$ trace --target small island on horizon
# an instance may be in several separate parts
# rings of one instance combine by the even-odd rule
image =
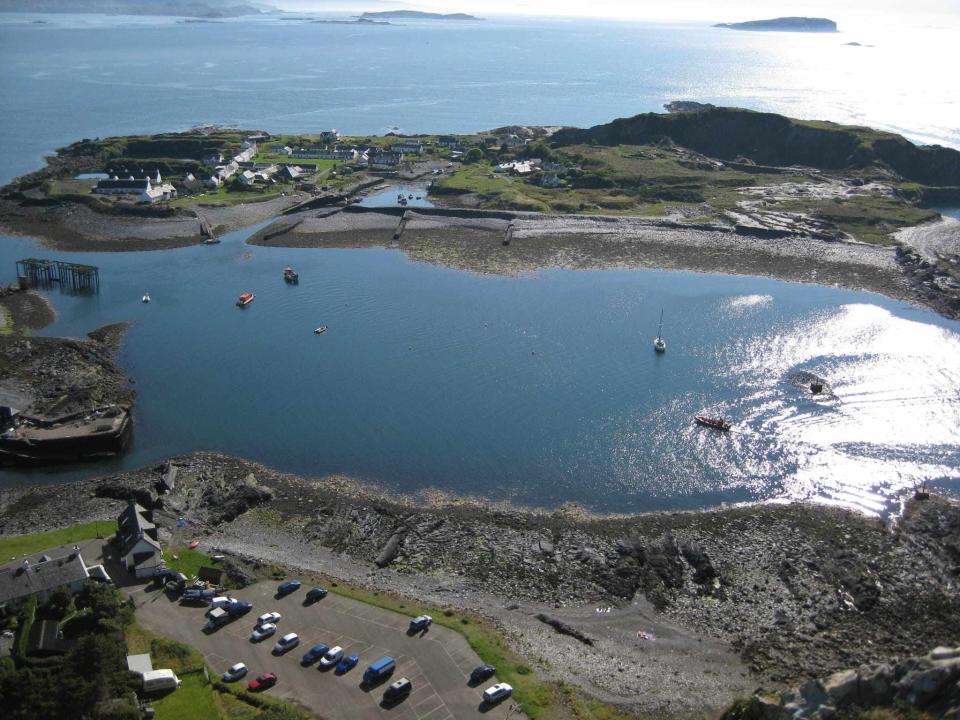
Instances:
[[[450,14],[417,11],[411,10],[391,10],[387,11],[365,12],[359,16],[361,20],[368,19],[417,19],[440,20],[452,20],[456,21],[469,20],[475,21],[484,19],[464,13],[448,13]]]
[[[823,33],[834,33],[839,31],[835,21],[825,18],[799,17],[781,17],[777,18],[733,23],[717,23],[713,27],[747,31],[769,31],[792,32]]]

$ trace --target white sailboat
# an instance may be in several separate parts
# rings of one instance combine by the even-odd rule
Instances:
[[[149,303],[151,300],[150,296],[148,292],[145,292],[142,298],[142,302],[145,303]]]
[[[666,343],[662,336],[663,309],[661,309],[661,313],[660,320],[658,327],[658,332],[657,336],[654,341],[654,348],[656,352],[660,353],[664,353],[666,350]]]

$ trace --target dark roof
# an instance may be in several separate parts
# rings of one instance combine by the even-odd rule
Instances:
[[[198,579],[217,585],[222,584],[224,571],[220,568],[214,568],[207,566],[201,566],[198,570]]]
[[[98,180],[97,189],[122,189],[134,191],[134,190],[141,191],[146,190],[148,183],[148,178],[143,179],[109,180]]]
[[[0,568],[0,604],[20,599],[34,593],[49,591],[89,577],[79,551],[73,551],[66,555],[44,562],[32,562],[25,565],[22,561]]]
[[[28,644],[28,655],[42,655],[61,654],[66,652],[68,648],[66,643],[60,637],[60,627],[59,622],[52,620],[37,620],[30,628]]]
[[[156,545],[156,527],[146,516],[146,509],[131,500],[118,518],[118,537],[123,555],[127,554],[130,550],[143,536],[152,544]]]

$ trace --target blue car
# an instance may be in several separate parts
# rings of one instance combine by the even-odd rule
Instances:
[[[329,647],[323,644],[319,644],[314,646],[306,653],[304,655],[301,662],[304,665],[309,665],[315,662],[329,651]]]
[[[297,590],[301,587],[301,582],[298,580],[287,580],[279,585],[278,590],[278,594],[285,595],[293,592]]]
[[[327,589],[319,588],[313,588],[307,592],[305,598],[307,602],[314,602],[324,598],[328,593]]]
[[[356,655],[352,655],[343,658],[336,666],[335,671],[336,674],[341,675],[347,672],[357,665],[360,658]]]

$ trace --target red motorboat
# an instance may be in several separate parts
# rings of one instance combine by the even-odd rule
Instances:
[[[298,283],[299,279],[299,274],[289,266],[283,270],[284,280],[289,283]]]
[[[255,295],[251,293],[242,293],[239,297],[236,304],[240,307],[244,307],[250,304],[254,299]]]
[[[189,543],[189,549],[195,549],[199,546],[200,542],[199,539],[195,538]]]
[[[721,418],[712,418],[704,416],[695,416],[695,421],[701,425],[723,431],[729,431],[732,427],[731,423]]]

